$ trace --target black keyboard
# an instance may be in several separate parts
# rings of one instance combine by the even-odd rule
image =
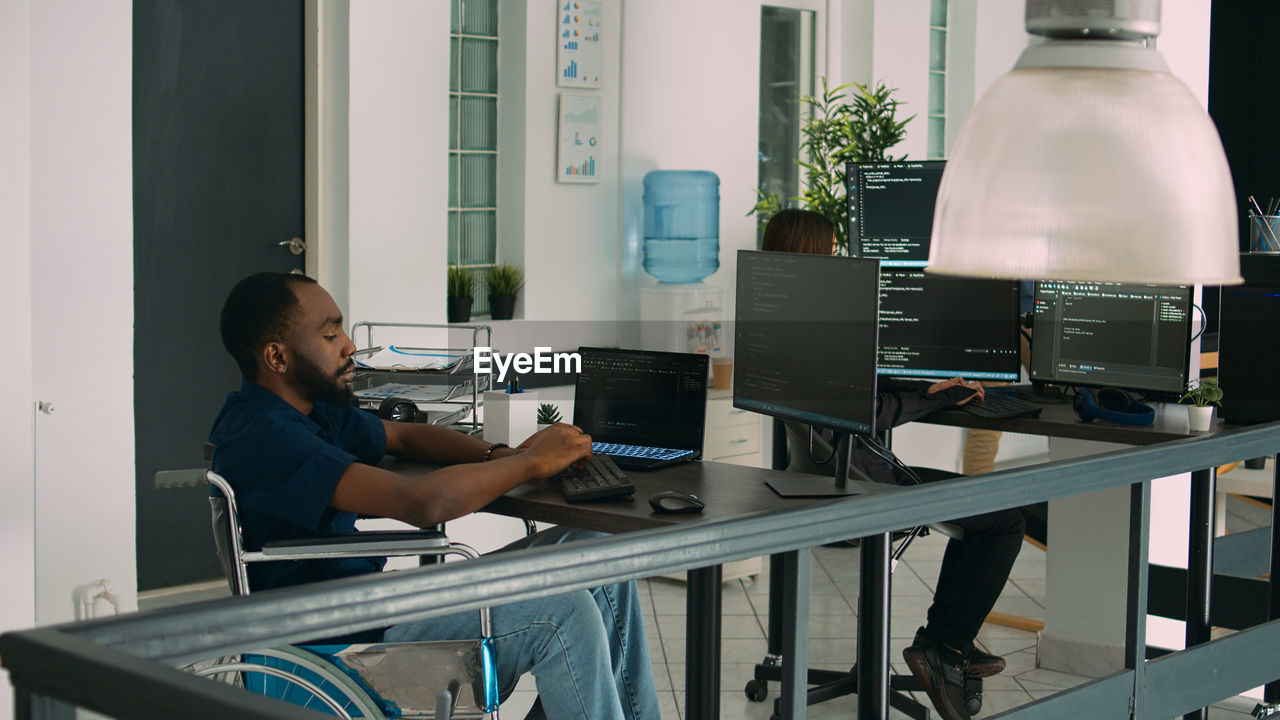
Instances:
[[[634,494],[634,485],[608,455],[593,455],[580,467],[571,466],[552,477],[552,481],[558,486],[568,502],[579,502],[608,499]]]
[[[988,389],[982,402],[974,400],[959,407],[963,410],[979,417],[995,419],[1009,418],[1025,416],[1038,416],[1043,409],[1039,404],[1010,394]]]

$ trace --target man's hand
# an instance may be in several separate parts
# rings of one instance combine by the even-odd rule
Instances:
[[[956,377],[948,380],[936,383],[928,388],[927,393],[931,395],[950,388],[958,386],[973,390],[973,394],[956,403],[959,407],[977,398],[980,403],[985,397],[985,389],[979,382],[969,382],[960,377]]]
[[[557,423],[536,433],[518,446],[517,450],[532,465],[536,477],[547,477],[591,455],[591,438],[578,427],[562,423]]]

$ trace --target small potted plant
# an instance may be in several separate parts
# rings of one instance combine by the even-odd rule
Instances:
[[[499,263],[489,268],[486,274],[486,282],[489,292],[489,302],[492,319],[497,320],[513,319],[517,293],[524,287],[525,281],[523,271],[519,266]]]
[[[541,430],[561,421],[561,416],[557,406],[552,403],[542,403],[538,406],[536,419],[537,425],[537,429]]]
[[[1216,377],[1205,377],[1191,380],[1187,385],[1183,394],[1179,399],[1180,403],[1188,405],[1188,413],[1190,429],[1194,431],[1207,431],[1211,428],[1214,416],[1214,406],[1219,406],[1223,393]]]
[[[454,265],[447,268],[447,322],[469,322],[476,276],[468,269]]]

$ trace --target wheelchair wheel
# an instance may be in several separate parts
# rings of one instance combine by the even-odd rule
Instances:
[[[363,687],[340,669],[309,652],[288,645],[191,664],[183,669],[188,672],[237,686],[261,694],[349,720],[360,718],[384,720],[387,716]]]

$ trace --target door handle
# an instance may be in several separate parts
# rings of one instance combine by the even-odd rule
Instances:
[[[286,241],[281,241],[277,243],[278,246],[287,247],[290,253],[296,256],[301,254],[308,249],[307,243],[299,237],[294,237]]]

